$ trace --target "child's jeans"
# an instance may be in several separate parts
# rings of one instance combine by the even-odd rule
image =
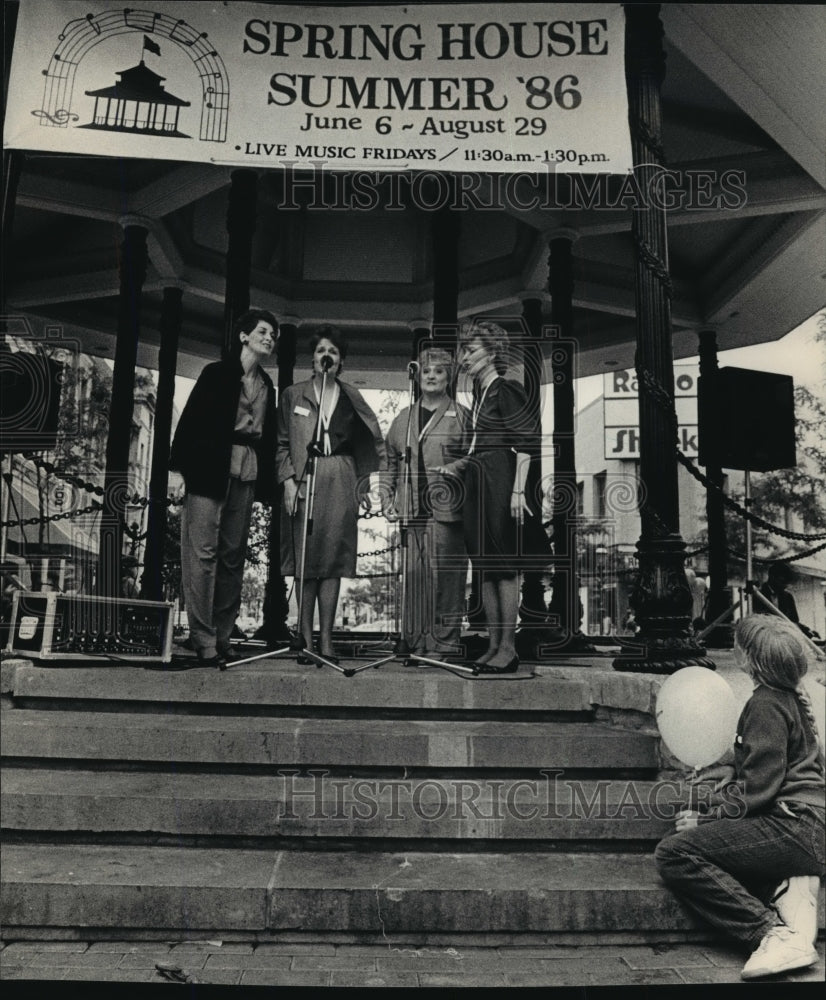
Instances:
[[[826,813],[823,809],[795,802],[787,804],[787,813],[777,803],[769,813],[742,818],[710,821],[664,839],[657,846],[655,856],[661,877],[680,899],[707,921],[754,949],[778,919],[777,914],[762,899],[768,899],[775,886],[785,878],[800,875],[823,876],[825,865]]]

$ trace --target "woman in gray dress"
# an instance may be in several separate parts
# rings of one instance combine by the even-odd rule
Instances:
[[[307,648],[311,649],[316,605],[319,613],[319,655],[335,663],[332,632],[342,577],[354,577],[356,568],[358,510],[369,490],[369,474],[385,466],[385,447],[376,417],[360,393],[339,378],[347,351],[346,339],[336,327],[322,326],[315,332],[310,341],[313,371],[310,379],[286,388],[279,402],[277,429],[277,476],[284,489],[281,540],[281,567],[283,575],[297,577],[301,572],[309,450],[314,444],[319,427],[321,433],[315,465],[315,491],[312,526],[306,540],[300,628]],[[298,662],[308,662],[302,655]]]

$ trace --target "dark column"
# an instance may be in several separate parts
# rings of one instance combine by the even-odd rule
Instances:
[[[284,578],[280,571],[281,545],[281,516],[282,494],[279,488],[272,506],[268,550],[268,573],[265,589],[262,624],[255,634],[255,638],[273,645],[289,642],[291,637],[287,625],[289,606]],[[279,335],[277,347],[278,379],[279,398],[285,389],[293,384],[297,350],[298,318],[291,316],[279,317]]]
[[[541,516],[543,499],[541,484],[542,475],[541,390],[543,363],[541,342],[543,326],[543,292],[526,292],[522,298],[522,315],[526,332],[525,341],[522,346],[523,362],[523,385],[539,431],[530,453],[531,459],[526,482],[526,495],[530,509]],[[521,636],[524,655],[536,657],[537,625],[546,623],[547,611],[544,600],[543,570],[538,568],[523,573],[521,589],[520,622],[523,627],[533,625]]]
[[[410,322],[411,336],[411,360],[416,360],[423,345],[432,339],[432,330],[422,318]],[[416,379],[413,383],[413,399],[418,401],[420,394],[420,383]],[[444,343],[446,349],[453,349],[455,345],[455,339],[452,334],[449,338],[445,336]],[[458,373],[454,372],[453,383],[448,385],[448,392],[455,395],[456,383]]]
[[[409,322],[409,326],[411,333],[411,346],[410,357],[412,361],[416,359],[423,344],[431,340],[432,335],[431,328],[425,319],[416,319]],[[445,347],[453,348],[453,343],[446,339]]]
[[[2,236],[2,252],[4,261],[11,261],[10,255],[17,190],[25,154],[23,150],[5,150],[3,154]],[[4,105],[7,95],[12,57],[16,33],[19,3],[5,3],[2,10],[4,43],[3,95]]]
[[[17,192],[24,159],[24,151],[18,150],[7,150],[4,154],[2,217],[2,253],[5,261],[11,261],[13,227]]]
[[[724,475],[719,457],[719,441],[712,429],[700,427],[706,475],[712,485],[706,488],[706,507],[708,538],[709,589],[707,602],[706,621],[710,624],[732,607],[728,587],[727,544],[723,496]],[[716,397],[715,379],[719,369],[718,365],[716,333],[710,329],[699,333],[699,350],[701,389],[703,396],[713,401]],[[706,646],[720,648],[732,647],[733,642],[730,626],[722,625],[712,630],[705,638]]]
[[[229,352],[232,336],[232,328],[237,317],[250,308],[250,286],[252,239],[256,225],[257,189],[258,174],[253,170],[243,168],[232,171],[227,216],[228,243],[226,265],[226,289],[224,319],[224,356]]]
[[[459,272],[458,245],[460,230],[460,216],[458,210],[452,206],[454,199],[452,195],[455,190],[455,177],[451,175],[444,175],[445,189],[451,194],[433,214],[432,243],[433,275],[433,319],[434,333],[438,327],[456,327],[458,312]]]
[[[124,238],[120,250],[120,281],[117,334],[106,455],[105,490],[100,527],[100,542],[96,586],[97,594],[114,597],[119,595],[123,529],[127,498],[134,491],[127,475],[134,404],[134,385],[140,324],[142,289],[146,274],[147,260],[146,240],[148,231],[145,225],[124,221]]]
[[[637,323],[636,369],[639,383],[641,536],[637,544],[639,568],[631,600],[640,630],[626,654],[614,662],[615,669],[668,674],[691,663],[713,667],[702,646],[690,635],[692,597],[684,571],[685,545],[679,531],[677,460],[677,421],[674,403],[670,283],[665,208],[653,201],[632,213],[632,235],[635,246],[635,292]],[[626,73],[635,177],[642,192],[652,190],[653,179],[660,173],[663,160],[660,88],[665,72],[659,4],[626,4]]]
[[[182,289],[174,286],[164,287],[160,331],[160,345],[158,359],[158,381],[149,490],[149,500],[144,569],[141,584],[141,595],[144,599],[163,600],[163,581],[164,551],[167,526],[167,501],[169,461],[178,346],[182,320]]]
[[[551,320],[554,338],[551,345],[554,426],[553,433],[553,455],[552,532],[554,555],[554,576],[549,611],[551,620],[557,627],[552,646],[560,651],[595,651],[580,632],[581,617],[577,568],[577,479],[575,449],[574,359],[576,346],[573,327],[573,260],[572,247],[579,235],[575,230],[561,229],[551,234],[549,245],[549,289],[551,296]]]

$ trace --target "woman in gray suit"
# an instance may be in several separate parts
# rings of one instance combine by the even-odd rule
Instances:
[[[444,660],[446,654],[459,651],[458,642],[463,611],[467,567],[462,524],[462,482],[455,477],[444,477],[433,470],[451,462],[462,454],[462,438],[467,412],[449,395],[448,388],[453,382],[454,364],[452,354],[441,348],[425,347],[420,354],[418,364],[419,400],[410,408],[406,408],[394,419],[387,436],[389,503],[384,512],[393,519],[403,512],[406,493],[408,534],[406,596],[403,635],[411,652],[432,659]],[[410,444],[409,469],[410,475],[406,490],[404,462],[408,439]]]
[[[320,452],[315,462],[315,496],[312,533],[307,536],[302,599],[302,618],[299,624],[307,649],[311,649],[316,604],[319,612],[319,654],[336,664],[332,642],[332,631],[342,577],[354,577],[356,568],[358,507],[369,490],[369,474],[385,466],[385,450],[377,418],[358,390],[339,379],[348,346],[342,333],[333,326],[319,327],[310,340],[313,370],[311,378],[287,388],[279,401],[277,427],[277,476],[284,489],[281,540],[281,566],[284,576],[300,576],[307,480],[308,448],[313,444],[319,424],[321,429]],[[313,662],[301,654],[298,662]],[[325,372],[327,385],[322,398]]]

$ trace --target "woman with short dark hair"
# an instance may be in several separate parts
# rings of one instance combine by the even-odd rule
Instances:
[[[274,448],[275,444],[275,390],[271,379],[262,366],[275,348],[279,323],[271,311],[252,309],[239,316],[234,325],[231,349],[227,359],[207,365],[202,371],[181,414],[170,454],[170,468],[181,472],[186,488],[181,521],[181,558],[182,580],[192,644],[202,664],[224,668],[231,655],[230,635],[240,607],[243,571],[253,501],[271,502],[275,492]]]
[[[332,640],[332,631],[342,577],[354,577],[356,568],[358,508],[369,490],[369,474],[385,466],[385,449],[377,418],[358,390],[339,379],[347,352],[346,337],[334,326],[321,326],[310,339],[313,372],[309,379],[285,389],[278,407],[277,476],[283,487],[281,546],[281,566],[283,575],[298,577],[301,572],[309,447],[313,446],[319,425],[321,433],[315,465],[315,495],[312,532],[306,539],[300,629],[306,648],[311,649],[316,605],[319,613],[319,655],[336,664]],[[313,662],[300,653],[298,662]]]

